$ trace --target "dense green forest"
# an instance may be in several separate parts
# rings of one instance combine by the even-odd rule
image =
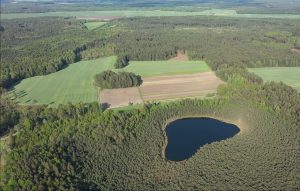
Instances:
[[[130,18],[113,21],[100,29],[88,31],[81,21],[70,18],[50,18],[1,21],[1,87],[7,88],[22,79],[32,76],[47,74],[62,69],[68,65],[81,59],[95,58],[113,54],[118,56],[119,60],[166,60],[176,55],[179,50],[185,53],[192,59],[204,59],[218,75],[228,83],[219,87],[216,97],[207,99],[191,99],[162,103],[145,103],[140,109],[122,110],[106,110],[100,107],[98,103],[69,105],[61,105],[57,108],[49,108],[45,106],[21,106],[4,96],[5,89],[1,88],[0,108],[1,112],[0,125],[0,133],[7,135],[0,148],[1,158],[1,183],[0,190],[180,190],[297,190],[300,186],[299,180],[300,100],[297,91],[281,83],[263,83],[261,78],[247,72],[246,67],[281,66],[299,66],[300,55],[290,50],[300,45],[300,22],[290,20],[277,20],[199,17],[164,17],[160,18]],[[227,121],[241,121],[241,133],[230,139],[204,146],[192,158],[178,163],[167,161],[164,157],[164,147],[166,143],[164,127],[171,120],[190,116],[208,116]]]
[[[138,86],[142,84],[142,80],[141,76],[135,74],[131,72],[121,72],[117,73],[112,71],[105,71],[101,73],[100,73],[95,76],[95,85],[104,89],[122,88],[133,87]]]
[[[81,59],[80,51],[84,49],[84,44],[98,38],[104,38],[117,32],[117,27],[111,28],[104,28],[100,31],[88,31],[84,25],[84,21],[81,21],[70,18],[45,18],[41,19],[27,19],[5,20],[0,22],[3,29],[1,32],[1,74],[0,87],[4,87],[7,88],[22,79],[34,76],[52,73],[62,69],[68,65]]]
[[[7,190],[142,190],[204,190],[208,189],[237,190],[296,190],[299,186],[298,176],[299,168],[298,161],[299,151],[298,147],[300,118],[300,102],[297,92],[283,84],[273,83],[263,85],[244,83],[241,77],[233,83],[220,87],[218,93],[219,99],[190,99],[163,104],[155,103],[145,104],[141,109],[121,111],[104,111],[96,104],[84,104],[60,106],[56,109],[41,107],[32,107],[20,109],[20,119],[17,126],[19,133],[12,137],[10,148],[2,178],[3,188]],[[222,119],[241,120],[243,123],[240,134],[231,139],[205,146],[191,158],[179,163],[166,161],[163,154],[165,142],[164,127],[169,120],[188,116],[209,116]]]

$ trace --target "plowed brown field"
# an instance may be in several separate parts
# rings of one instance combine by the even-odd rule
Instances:
[[[193,97],[204,96],[209,93],[215,92],[218,86],[224,82],[217,78],[213,72],[206,72],[204,73],[193,74],[183,75],[167,76],[153,77],[145,78],[143,83],[140,88],[142,96],[145,101],[173,99],[187,97]]]
[[[100,103],[105,105],[111,108],[115,108],[119,107],[126,106],[130,103],[136,104],[141,103],[143,102],[140,95],[139,91],[140,90],[136,87],[132,88],[128,88],[112,89],[106,89],[100,92]]]
[[[100,103],[105,104],[111,108],[126,106],[130,103],[138,104],[139,103],[143,103],[143,101],[168,100],[190,97],[199,97],[207,95],[209,93],[214,93],[219,85],[225,83],[218,78],[217,78],[213,72],[206,72],[202,73],[181,75],[163,76],[143,78],[143,84],[138,88],[125,88],[119,89],[105,90],[101,91],[100,96]]]

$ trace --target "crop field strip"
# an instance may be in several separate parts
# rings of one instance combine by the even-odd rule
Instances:
[[[215,76],[214,72],[204,72],[200,73],[187,75],[178,75],[157,77],[153,77],[145,78],[143,83],[140,88],[142,96],[145,101],[162,100],[175,99],[187,97],[195,97],[204,96],[210,93],[214,93],[219,85],[224,83],[220,79]]]
[[[294,88],[300,92],[300,67],[266,67],[262,68],[250,68],[248,69],[249,71],[254,73],[263,78],[264,81],[267,82],[273,81],[278,82],[282,82]]]
[[[94,19],[98,18],[101,19],[109,18],[130,17],[137,17],[141,16],[145,17],[160,16],[217,16],[232,17],[253,18],[257,18],[292,19],[300,19],[300,14],[242,14],[238,14],[235,10],[223,9],[211,9],[209,10],[199,11],[195,12],[181,11],[177,11],[155,10],[122,10],[100,11],[76,11],[54,12],[32,13],[17,13],[1,14],[2,19],[26,18],[35,17],[56,16],[69,17],[73,17],[89,19],[89,18]]]
[[[176,60],[174,61],[171,60],[167,61],[131,61],[129,65],[122,70],[135,73],[144,77],[158,76],[167,75],[186,74],[190,74],[202,72],[206,72],[210,71],[210,69],[208,65],[203,61],[180,61]]]
[[[118,70],[114,69],[113,65],[116,60],[116,56],[103,58],[75,63],[60,71],[44,76],[37,76],[23,80],[12,89],[9,93],[10,96],[17,99],[18,103],[27,105],[30,104],[46,104],[54,108],[60,104],[84,102],[91,102],[98,101],[99,97],[97,89],[93,84],[93,79],[96,74],[106,70],[122,71],[123,70],[135,73],[144,77],[181,74],[190,74],[210,71],[210,69],[206,63],[202,61],[132,61],[126,68]]]
[[[112,69],[113,64],[115,61],[115,57],[108,57],[90,61],[84,61],[77,63],[72,64],[67,68],[57,72],[44,76],[40,76],[29,78],[24,80],[19,84],[10,92],[10,96],[17,97],[17,101],[21,104],[49,104],[52,106],[56,106],[60,104],[71,102],[74,103],[82,101],[83,102],[92,102],[98,100],[98,94],[96,89],[93,84],[93,78],[95,74],[105,70]]]
[[[215,73],[210,71],[211,72],[203,72],[195,74],[172,75],[168,76],[162,76],[150,77],[144,78],[143,83],[140,87],[129,88],[113,89],[108,90],[108,89],[101,91],[99,100],[101,104],[111,108],[117,108],[126,106],[130,103],[134,104],[138,104],[142,103],[146,101],[159,101],[174,100],[182,98],[204,97],[210,93],[215,93],[218,86],[224,82],[215,76]]]

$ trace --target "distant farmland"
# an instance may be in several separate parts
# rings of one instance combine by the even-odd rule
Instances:
[[[299,93],[300,91],[300,67],[266,67],[264,68],[249,68],[249,71],[254,73],[261,77],[262,77],[265,82],[271,81],[282,82],[298,90]]]
[[[68,67],[58,72],[43,76],[38,76],[26,79],[22,81],[9,92],[10,97],[16,97],[16,100],[21,104],[46,104],[52,107],[70,102],[74,103],[79,102],[91,102],[98,101],[98,90],[94,87],[93,82],[94,75],[105,70],[110,70],[121,71],[112,68],[116,60],[115,56],[110,57],[87,61],[83,61],[72,64]],[[188,74],[211,71],[206,63],[202,61],[131,61],[128,67],[122,70],[133,72],[142,76],[142,77],[182,74]]]
[[[19,13],[1,14],[1,18],[4,19],[25,18],[34,17],[57,16],[66,17],[90,18],[94,19],[97,18],[102,19],[108,18],[131,17],[135,17],[142,16],[146,17],[157,16],[221,16],[232,17],[255,18],[267,18],[290,19],[300,19],[300,14],[297,15],[293,14],[238,14],[235,10],[223,9],[209,9],[211,10],[197,11],[193,12],[185,11],[177,11],[155,10],[122,10],[100,11],[75,11],[55,12],[33,13]]]

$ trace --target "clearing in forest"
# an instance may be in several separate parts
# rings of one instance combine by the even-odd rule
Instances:
[[[17,102],[21,104],[46,104],[52,106],[56,106],[60,104],[65,104],[69,102],[75,103],[78,102],[93,102],[98,100],[98,93],[97,88],[93,85],[93,81],[95,74],[99,73],[106,70],[112,69],[114,64],[116,60],[116,57],[112,57],[102,58],[97,60],[83,61],[69,65],[68,67],[60,71],[47,75],[43,76],[39,76],[28,78],[23,80],[10,91],[9,94],[12,97],[16,97]]]
[[[12,89],[9,93],[10,97],[15,98],[18,103],[27,105],[36,104],[45,104],[51,107],[55,107],[60,104],[84,102],[91,102],[98,101],[99,97],[98,89],[93,84],[94,76],[98,73],[100,73],[106,70],[113,70],[117,72],[123,70],[135,73],[142,76],[142,78],[148,77],[184,74],[190,74],[210,71],[210,69],[206,63],[202,61],[132,61],[126,68],[118,70],[113,68],[116,61],[116,56],[101,58],[96,60],[82,61],[72,64],[60,71],[48,75],[29,78],[23,80]],[[125,93],[123,96],[126,97]],[[129,101],[134,103],[134,101]]]
[[[296,48],[292,48],[294,49],[291,49],[291,51],[296,53],[300,53],[300,49]]]
[[[167,75],[186,74],[191,74],[210,71],[210,69],[208,65],[203,61],[180,61],[174,60],[176,61],[131,61],[129,65],[123,69],[124,71],[131,72],[143,76],[141,77],[146,77]]]
[[[180,52],[178,52],[176,57],[169,59],[169,61],[188,61],[189,59],[187,55]]]
[[[298,90],[299,93],[300,91],[300,67],[266,67],[262,68],[250,68],[248,69],[249,71],[254,73],[263,78],[264,81],[267,82],[271,81],[282,82]]]
[[[168,76],[154,77],[144,78],[143,83],[140,89],[143,100],[147,101],[158,100],[162,100],[175,99],[187,97],[200,97],[205,96],[209,93],[214,93],[219,85],[225,83],[215,76],[214,72],[203,72],[203,73],[180,75]]]
[[[106,24],[108,22],[86,22],[88,23],[84,23],[84,24],[88,29],[89,30],[93,30],[102,26]]]

